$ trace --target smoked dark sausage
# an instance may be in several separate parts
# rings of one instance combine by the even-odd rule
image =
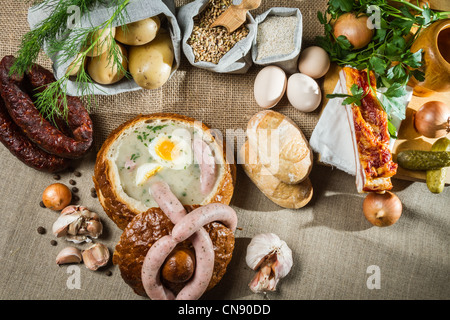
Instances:
[[[13,122],[6,109],[3,99],[0,98],[0,140],[11,153],[28,166],[40,171],[49,172],[56,172],[61,171],[67,168],[71,161],[68,159],[49,154],[42,150],[29,140],[17,125]]]
[[[0,63],[0,93],[4,100],[7,109],[13,121],[20,127],[27,137],[45,151],[54,155],[66,158],[73,159],[79,158],[86,154],[91,148],[93,141],[93,124],[88,112],[82,104],[81,100],[77,97],[67,96],[67,104],[68,108],[67,119],[67,123],[72,135],[68,136],[62,132],[43,117],[39,111],[35,106],[31,98],[23,89],[23,82],[27,80],[33,89],[43,90],[51,82],[55,81],[53,75],[47,70],[36,64],[24,75],[9,75],[12,66],[15,60],[14,56],[5,56]]]

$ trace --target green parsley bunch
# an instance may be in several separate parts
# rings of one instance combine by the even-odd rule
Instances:
[[[410,48],[421,30],[437,20],[447,18],[450,12],[434,12],[426,5],[419,8],[419,3],[415,4],[404,0],[329,0],[325,13],[318,12],[318,19],[324,27],[325,34],[316,38],[317,44],[327,51],[331,60],[341,66],[350,66],[360,70],[367,69],[368,72],[373,71],[377,78],[377,89],[385,88],[378,92],[384,96],[382,105],[391,120],[394,116],[401,120],[405,119],[405,106],[402,98],[407,94],[406,86],[411,77],[415,77],[419,81],[424,81],[424,73],[422,69],[422,51],[411,52]],[[375,28],[375,33],[370,43],[362,49],[354,50],[348,39],[344,36],[334,37],[332,22],[345,13],[366,14],[374,11],[374,7],[379,15],[379,28]],[[329,95],[328,98],[347,97],[345,104],[359,102],[366,94],[353,87],[354,95]],[[390,133],[395,137],[395,129],[390,122]],[[394,2],[399,6],[393,6]]]

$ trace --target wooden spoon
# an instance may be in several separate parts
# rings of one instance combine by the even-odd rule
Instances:
[[[226,28],[229,33],[231,33],[241,26],[246,20],[246,15],[249,10],[253,10],[259,7],[261,3],[261,0],[244,0],[238,5],[231,5],[226,11],[221,14],[211,26],[211,27],[222,26]]]

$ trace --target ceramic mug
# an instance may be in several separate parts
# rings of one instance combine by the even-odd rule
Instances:
[[[435,92],[445,92],[450,91],[450,19],[438,21],[421,31],[411,48],[411,52],[416,52],[423,49],[423,60],[425,75],[425,79],[422,83],[413,77],[408,84],[414,88],[414,95],[424,97],[429,96]]]

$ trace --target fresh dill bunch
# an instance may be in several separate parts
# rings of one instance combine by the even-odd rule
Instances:
[[[113,32],[106,27],[111,25],[113,17],[100,26],[90,30],[93,32],[101,30],[100,36],[94,40],[91,45],[79,52],[77,56],[67,71],[65,75],[54,82],[49,84],[46,89],[41,92],[35,94],[36,102],[36,106],[41,113],[46,117],[52,119],[56,117],[67,119],[68,112],[67,103],[67,94],[66,96],[68,82],[71,77],[69,74],[76,65],[84,65],[84,61],[88,58],[87,53],[95,47],[100,45],[100,38],[104,35],[103,32]],[[86,98],[88,111],[90,111],[91,107],[97,105],[93,86],[95,83],[84,68],[80,68],[75,80],[77,84],[78,95]],[[121,59],[124,58],[117,43],[113,40],[107,52],[109,61],[118,68],[118,73],[123,73],[126,77],[130,77],[128,71],[122,66]]]
[[[64,41],[63,39],[65,34],[69,31],[67,28],[67,22],[70,15],[67,11],[68,6],[77,6],[80,10],[80,16],[88,12],[98,0],[61,0],[57,2],[54,0],[44,0],[42,1],[34,1],[32,4],[42,7],[50,6],[54,6],[54,8],[51,15],[45,19],[34,29],[25,34],[22,38],[20,47],[17,53],[16,60],[11,69],[11,74],[13,73],[22,74],[30,69],[32,65],[37,59],[41,49],[45,43],[48,43],[50,47]]]
[[[23,74],[35,63],[42,47],[46,45],[48,55],[60,65],[67,63],[70,59],[74,59],[66,74],[47,86],[44,90],[35,94],[35,106],[45,118],[50,119],[60,118],[67,119],[68,112],[67,99],[67,87],[71,72],[77,64],[84,65],[90,51],[96,47],[101,46],[107,32],[111,32],[110,36],[112,39],[112,27],[116,25],[125,25],[127,16],[126,9],[129,0],[44,0],[39,2],[38,6],[52,6],[52,14],[40,23],[37,27],[23,36],[22,41],[15,63],[11,69],[11,73]],[[112,16],[101,25],[91,28],[82,28],[68,29],[67,22],[71,14],[67,9],[70,6],[77,6],[80,11],[80,17],[89,13],[92,8],[99,3],[105,3],[115,9]],[[84,68],[80,68],[75,80],[78,86],[77,95],[86,97],[88,102],[86,107],[89,111],[95,103],[94,88],[95,83],[88,74]],[[121,62],[122,57],[120,49],[115,41],[111,41],[108,51],[108,55],[114,66],[118,67],[118,72],[122,72],[129,77]]]

